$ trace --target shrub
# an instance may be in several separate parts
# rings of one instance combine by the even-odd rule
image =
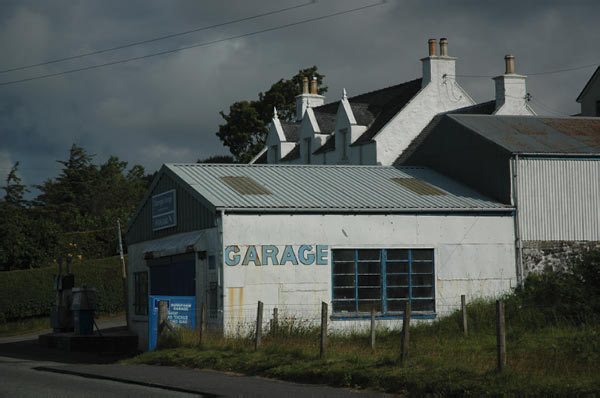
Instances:
[[[57,265],[44,268],[3,272],[0,279],[0,319],[7,321],[30,317],[49,316],[51,307],[55,304],[56,294],[53,288],[53,278],[58,272]],[[106,313],[116,313],[124,310],[123,299],[123,287],[121,275],[121,268],[119,256],[96,260],[90,260],[71,265],[71,271],[75,276],[75,283],[76,287],[86,286],[95,288],[97,295],[97,312]]]

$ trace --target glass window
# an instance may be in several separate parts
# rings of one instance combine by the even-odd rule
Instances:
[[[403,312],[406,301],[410,302],[412,312],[435,312],[434,262],[432,249],[334,249],[333,254],[332,270],[333,296],[332,304],[334,314],[352,314],[369,313],[373,307],[378,313],[392,315]]]
[[[148,315],[148,271],[134,273],[134,305],[135,315]]]

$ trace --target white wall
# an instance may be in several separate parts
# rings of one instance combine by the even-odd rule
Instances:
[[[600,73],[597,73],[590,85],[587,89],[585,95],[581,97],[581,116],[600,116],[600,115],[596,114],[596,102],[600,100]]]
[[[242,256],[249,245],[274,245],[278,246],[293,245],[296,249],[301,245],[328,245],[327,265],[270,265],[256,266],[251,261],[249,265],[224,266],[223,293],[225,331],[230,333],[251,328],[256,318],[256,305],[259,300],[265,304],[264,323],[268,322],[273,307],[278,307],[281,319],[293,315],[300,319],[305,318],[318,319],[321,301],[328,302],[331,310],[331,250],[338,248],[433,248],[435,257],[436,309],[438,316],[449,313],[459,306],[461,293],[469,298],[496,296],[508,291],[516,285],[513,222],[511,216],[435,215],[260,215],[226,214],[223,224],[223,246],[238,245]],[[363,326],[365,321],[331,320],[332,329],[348,330]],[[380,321],[393,325],[399,321]]]

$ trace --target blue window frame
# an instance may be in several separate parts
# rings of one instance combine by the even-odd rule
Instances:
[[[431,314],[435,311],[434,266],[433,249],[333,249],[332,254],[332,296],[333,314],[338,315],[367,315],[374,307],[378,314],[386,316],[396,316],[401,314],[407,301],[411,302],[411,311],[415,313]]]

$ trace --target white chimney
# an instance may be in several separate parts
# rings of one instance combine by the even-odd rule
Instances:
[[[501,115],[528,115],[533,113],[527,105],[526,100],[527,91],[526,88],[526,76],[515,74],[515,64],[513,55],[505,55],[505,74],[494,78],[495,83],[496,109],[494,114]]]
[[[303,85],[302,94],[296,96],[296,121],[301,121],[308,107],[315,107],[323,105],[325,102],[325,97],[318,94],[318,87],[317,78],[314,76],[310,85],[310,92],[309,89],[309,81],[307,77],[303,77]]]
[[[447,76],[453,79],[455,78],[456,68],[456,58],[448,56],[448,40],[445,38],[440,38],[440,55],[436,56],[436,39],[431,39],[428,41],[429,53],[428,57],[421,59],[423,68],[423,80],[422,85],[423,87],[432,82],[440,82],[443,78]]]

